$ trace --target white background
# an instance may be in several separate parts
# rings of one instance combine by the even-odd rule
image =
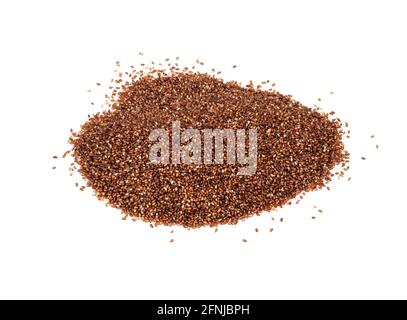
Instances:
[[[407,54],[406,35],[406,1],[207,1],[2,1],[0,5],[1,170],[0,239],[0,298],[231,298],[407,298],[407,231],[405,154]],[[340,118],[350,123],[352,138],[347,145],[351,153],[351,183],[345,179],[332,183],[331,191],[323,190],[308,195],[303,203],[244,221],[235,226],[222,226],[216,234],[209,228],[188,231],[181,228],[160,227],[153,229],[143,222],[122,221],[119,212],[94,199],[90,191],[80,192],[74,185],[78,178],[68,176],[69,161],[52,160],[53,155],[60,155],[66,150],[70,127],[77,130],[88,114],[100,110],[105,84],[112,78],[115,60],[140,64],[139,50],[143,52],[146,61],[180,57],[187,63],[201,58],[208,66],[221,69],[225,78],[241,81],[270,79],[282,93],[291,94],[306,105],[318,104],[326,110],[335,110]],[[285,219],[283,223],[271,221],[272,216]],[[320,215],[313,205],[323,209]]]

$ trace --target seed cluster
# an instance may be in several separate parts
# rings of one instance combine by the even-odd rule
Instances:
[[[120,209],[125,216],[156,224],[177,225],[194,228],[207,225],[234,224],[240,220],[284,205],[294,198],[307,192],[324,187],[334,176],[333,169],[341,164],[344,169],[349,158],[341,138],[345,135],[340,119],[332,119],[332,115],[306,107],[289,96],[281,94],[273,89],[266,90],[251,84],[245,87],[235,82],[227,82],[218,77],[215,70],[212,75],[173,66],[168,70],[152,69],[148,72],[138,71],[132,66],[132,71],[125,73],[129,80],[118,79],[113,82],[109,110],[91,115],[78,132],[72,132],[70,139],[74,161],[79,167],[79,171],[99,199],[107,201],[110,206]],[[219,128],[246,129],[257,128],[257,169],[255,174],[246,176],[237,175],[239,164],[171,164],[167,165],[151,164],[148,157],[152,143],[148,138],[151,131],[158,128],[170,129],[173,121],[179,121],[182,128],[211,129]]]

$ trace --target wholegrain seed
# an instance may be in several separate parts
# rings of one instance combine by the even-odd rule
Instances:
[[[108,98],[108,110],[94,114],[83,124],[78,132],[71,132],[72,157],[78,166],[78,170],[98,199],[108,201],[109,205],[120,210],[125,215],[151,223],[169,225],[179,225],[190,228],[234,224],[241,220],[285,205],[300,194],[326,187],[333,177],[333,171],[342,164],[348,162],[349,155],[342,141],[344,134],[341,121],[327,113],[307,107],[296,101],[289,95],[258,88],[251,82],[247,87],[233,81],[227,82],[217,76],[195,72],[187,68],[182,69],[156,70],[155,66],[145,66],[144,70],[132,69],[129,73],[130,80],[117,79],[118,88]],[[148,156],[152,144],[148,138],[151,131],[158,128],[170,129],[173,121],[180,121],[182,131],[186,128],[207,129],[257,129],[257,166],[254,175],[242,176],[237,175],[240,165],[227,163],[212,165],[197,164],[159,165],[150,163]]]
[[[62,158],[66,159],[64,158],[72,151],[68,150],[67,151],[66,150],[62,156]]]

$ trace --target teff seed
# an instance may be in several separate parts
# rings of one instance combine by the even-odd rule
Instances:
[[[72,156],[77,167],[72,166],[71,170],[78,170],[99,200],[108,200],[110,205],[120,210],[124,215],[153,224],[178,225],[189,228],[235,224],[240,220],[281,207],[303,193],[324,187],[332,178],[332,172],[335,167],[348,161],[349,155],[345,150],[343,139],[345,132],[339,119],[330,119],[329,114],[305,106],[288,96],[273,90],[264,90],[252,83],[246,87],[234,81],[228,82],[216,76],[196,72],[186,67],[181,69],[163,66],[161,71],[143,63],[140,71],[133,67],[129,73],[131,80],[115,79],[114,91],[107,99],[108,110],[93,115],[81,126],[78,132],[71,131]],[[180,121],[182,133],[185,128],[208,129],[257,129],[257,169],[253,176],[240,176],[236,174],[238,166],[226,163],[207,165],[202,164],[156,165],[149,163],[150,142],[148,138],[152,130],[159,128],[170,129],[173,121]]]

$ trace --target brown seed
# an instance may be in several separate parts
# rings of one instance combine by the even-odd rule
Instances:
[[[273,232],[274,230],[275,229],[271,228],[270,227],[269,232]]]
[[[57,168],[55,166],[51,168],[53,169],[53,170]]]
[[[53,156],[53,159],[57,159],[58,157],[57,156]]]
[[[257,228],[255,228],[255,232],[258,233],[259,231],[259,229]]]
[[[170,69],[156,70],[151,65],[144,70],[132,70],[132,80],[128,82],[116,78],[117,91],[107,98],[107,110],[93,115],[83,124],[78,132],[71,132],[72,156],[76,165],[72,170],[78,170],[99,200],[109,200],[110,205],[121,210],[124,215],[151,223],[180,226],[191,228],[224,224],[235,224],[240,220],[278,208],[290,202],[300,194],[325,187],[332,177],[332,171],[336,166],[346,162],[350,156],[344,149],[342,123],[337,119],[330,119],[329,114],[307,107],[296,101],[290,96],[258,88],[252,83],[246,87],[233,81],[227,82],[220,78],[186,68],[180,70]],[[152,144],[148,137],[152,130],[159,128],[168,129],[170,139],[173,121],[179,121],[181,134],[186,127],[197,128],[199,132],[209,128],[225,128],[250,130],[257,129],[257,161],[256,172],[251,176],[236,175],[240,166],[227,163],[206,165],[202,163],[187,165],[183,163],[166,165],[152,165],[149,161],[149,152]],[[168,159],[173,162],[173,152]]]
[[[361,159],[363,160],[367,160],[365,159],[367,158],[362,156]]]
[[[246,239],[242,239],[242,242],[246,243],[248,241]]]
[[[170,243],[172,243],[176,240],[172,239],[171,238]]]

